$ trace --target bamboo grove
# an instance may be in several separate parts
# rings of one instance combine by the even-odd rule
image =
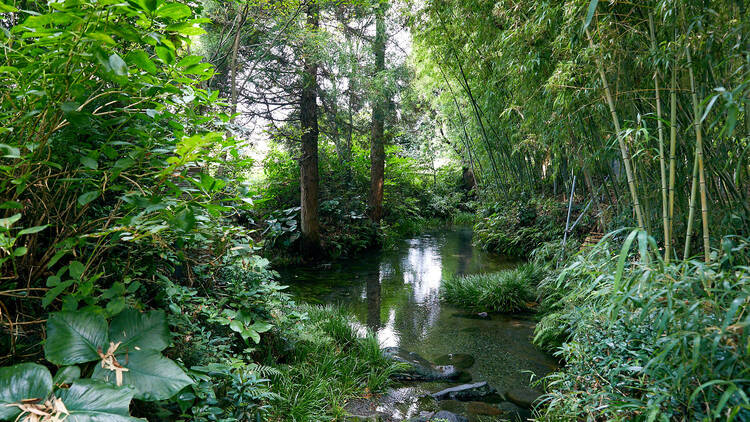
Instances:
[[[750,63],[750,15],[745,1],[647,1],[639,2],[583,0],[559,1],[500,0],[496,2],[432,0],[413,8],[416,64],[423,84],[433,88],[432,105],[437,109],[446,135],[462,145],[464,160],[475,170],[484,197],[502,199],[510,196],[569,192],[573,178],[583,181],[575,194],[598,214],[603,229],[617,225],[636,226],[647,230],[660,240],[665,260],[702,254],[705,261],[711,260],[710,251],[726,233],[748,234],[750,222],[748,141],[750,122],[746,112]]]

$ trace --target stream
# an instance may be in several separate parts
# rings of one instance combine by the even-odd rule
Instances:
[[[498,314],[478,315],[439,301],[439,289],[443,279],[457,275],[497,271],[514,267],[519,262],[486,252],[472,245],[472,230],[469,226],[431,231],[403,241],[395,250],[369,254],[350,261],[341,261],[315,268],[290,268],[282,271],[282,279],[288,282],[294,295],[303,302],[341,305],[353,315],[362,327],[368,327],[376,333],[382,347],[397,347],[417,354],[432,362],[440,363],[451,360],[448,354],[470,355],[474,362],[466,369],[472,382],[486,381],[501,394],[491,407],[502,409],[516,407],[510,403],[502,404],[510,398],[522,407],[524,400],[531,400],[539,394],[529,387],[529,377],[539,378],[556,369],[556,360],[538,350],[531,343],[535,322],[532,315],[511,316]],[[432,409],[420,396],[460,384],[456,381],[451,383],[439,382],[405,382],[369,407],[386,416],[384,420],[406,420]],[[485,404],[469,404],[445,400],[431,405],[467,416],[470,421],[498,420],[499,414]],[[518,409],[505,410],[504,415],[518,414]],[[461,380],[468,382],[469,376]]]

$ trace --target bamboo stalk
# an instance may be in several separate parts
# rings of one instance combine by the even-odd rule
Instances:
[[[676,177],[676,149],[677,127],[677,103],[676,99],[677,85],[677,54],[675,54],[672,71],[670,102],[671,111],[670,122],[670,147],[669,152],[670,156],[669,171],[669,203],[667,236],[665,240],[665,263],[669,264],[672,245],[674,212],[675,181]],[[676,24],[675,26],[675,39],[676,37]]]
[[[689,257],[692,229],[694,219],[695,209],[695,199],[698,181],[697,182],[698,174],[698,161],[694,160],[692,175],[692,180],[690,196],[689,203],[689,209],[688,220],[686,230],[686,236],[684,252],[683,259],[687,260]]]
[[[656,66],[654,72],[655,97],[657,116],[658,138],[662,199],[662,215],[664,235],[665,255],[665,261],[667,261],[668,252],[669,234],[667,181],[666,168],[666,161],[664,151],[664,143],[660,89],[660,82],[658,66]],[[649,13],[649,25],[652,51],[655,53],[657,48],[654,24],[653,19],[653,15]]]
[[[691,55],[689,46],[686,46],[686,51],[693,105],[694,123],[694,128],[696,136],[696,146],[695,159],[698,166],[699,188],[701,203],[701,210],[703,233],[704,259],[706,263],[710,263],[710,242],[709,233],[708,210],[703,152],[702,134],[700,105],[698,99],[696,90]]]
[[[595,59],[597,67],[603,86],[615,129],[618,142],[626,171],[627,182],[629,187],[637,219],[639,229],[644,230],[644,221],[634,179],[634,174],[632,170],[630,153],[624,141],[622,134],[618,115],[615,108],[613,99],[602,64],[598,58]],[[588,37],[590,46],[593,50],[594,44],[590,31],[587,27],[586,32]]]

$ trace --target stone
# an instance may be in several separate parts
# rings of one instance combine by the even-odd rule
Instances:
[[[449,411],[455,413],[463,413],[465,409],[465,403],[460,401],[454,400],[443,400],[439,402],[440,410],[444,410]]]
[[[491,319],[490,315],[489,314],[485,312],[480,312],[482,313],[455,313],[451,314],[452,317],[461,318],[473,319],[480,320],[486,320]]]
[[[416,353],[410,352],[398,347],[390,347],[383,349],[383,354],[388,357],[397,362],[406,364],[410,367],[405,371],[394,374],[393,378],[406,381],[449,381],[457,379],[461,376],[461,372],[452,365],[436,365],[428,361]]]
[[[434,399],[441,400],[450,399],[464,401],[475,401],[482,398],[496,394],[497,391],[486,382],[478,382],[480,383],[469,384],[465,384],[455,387],[448,388],[432,394],[431,395]]]
[[[512,390],[507,391],[505,395],[507,400],[521,407],[526,408],[531,408],[533,404],[541,395],[541,393],[529,388],[520,387]]]
[[[527,409],[521,408],[510,402],[502,402],[498,406],[503,413],[505,419],[509,420],[513,422],[521,422],[526,421],[530,418],[532,418],[531,412]]]
[[[470,383],[473,379],[472,374],[466,371],[460,371],[459,375],[455,380],[455,382],[462,383]]]
[[[470,422],[466,417],[458,415],[454,413],[442,410],[436,413],[429,417],[424,417],[413,418],[408,421],[409,422]]]
[[[503,414],[502,410],[497,407],[487,403],[481,402],[474,401],[466,403],[466,411],[468,414],[479,415],[497,416]]]
[[[473,355],[458,353],[443,355],[435,359],[434,363],[438,365],[452,365],[459,369],[467,369],[473,366],[475,362]]]

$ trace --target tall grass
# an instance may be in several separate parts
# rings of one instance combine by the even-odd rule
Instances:
[[[526,304],[534,298],[532,286],[536,284],[539,280],[541,272],[535,264],[529,262],[514,269],[491,273],[461,276],[447,279],[441,286],[441,298],[447,302],[475,311],[509,312],[517,312],[527,308]]]
[[[606,241],[595,248],[576,256],[555,276],[544,281],[540,288],[551,293],[544,308],[547,314],[538,326],[535,341],[549,347],[557,339],[557,355],[567,363],[563,370],[544,379],[548,393],[542,402],[542,420],[750,420],[750,344],[748,336],[750,293],[750,244],[747,239],[725,238],[722,251],[712,265],[690,260],[666,265],[655,247],[655,242],[643,232],[635,232],[626,238],[623,247],[617,254]],[[631,243],[637,246],[637,253],[629,253]]]
[[[344,406],[349,399],[383,391],[389,384],[389,377],[399,367],[381,353],[377,339],[370,332],[362,337],[354,327],[350,318],[338,307],[306,306],[302,308],[307,314],[308,318],[299,329],[301,337],[295,344],[291,361],[279,367],[280,374],[272,378],[272,390],[280,397],[273,402],[273,420],[295,422],[341,420],[345,415]]]

